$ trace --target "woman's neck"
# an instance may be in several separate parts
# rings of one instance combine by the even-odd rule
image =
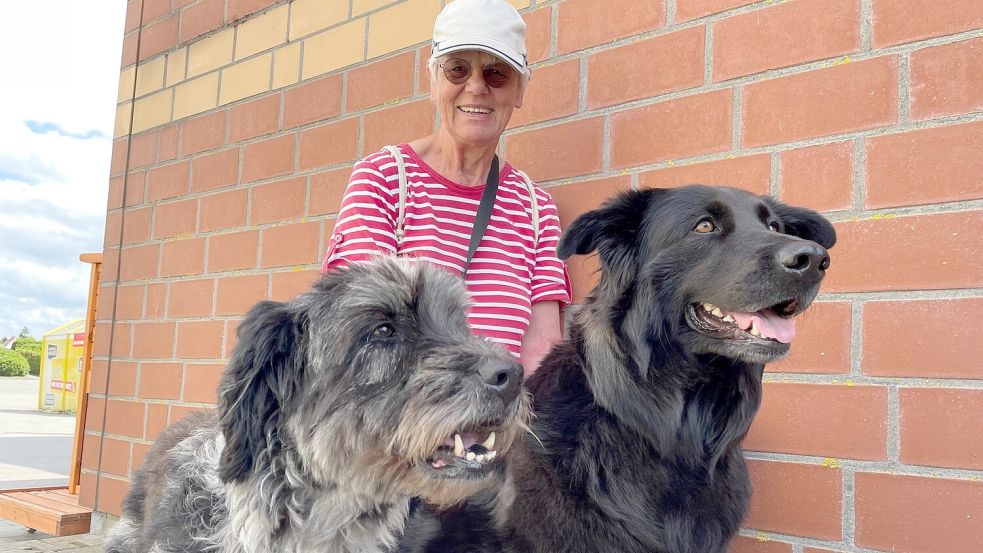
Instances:
[[[496,152],[497,143],[493,143],[486,146],[461,144],[445,134],[439,131],[432,135],[415,140],[409,144],[422,160],[442,175],[454,182],[468,186],[479,186],[485,184],[491,165],[492,160]]]

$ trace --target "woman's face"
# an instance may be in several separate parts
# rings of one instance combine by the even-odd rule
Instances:
[[[431,79],[431,94],[441,119],[441,132],[447,133],[458,143],[464,145],[485,145],[496,143],[509,122],[513,110],[522,104],[523,89],[519,73],[493,55],[478,51],[459,51],[440,58]],[[512,74],[506,85],[496,88],[488,85],[483,76],[483,68],[492,64],[501,64]],[[455,60],[462,60],[471,66],[472,72],[463,83],[455,84],[448,80],[444,73],[444,68],[451,67],[461,72],[463,64]]]

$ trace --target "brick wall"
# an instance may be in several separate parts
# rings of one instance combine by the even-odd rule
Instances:
[[[746,442],[757,495],[734,553],[911,552],[978,553],[983,537],[983,358],[976,315],[983,307],[983,268],[979,230],[983,220],[983,3],[972,0],[513,0],[528,22],[533,81],[503,140],[503,153],[554,194],[565,222],[621,189],[696,182],[730,184],[822,210],[835,222],[840,238],[820,301],[800,322],[800,338],[789,358],[768,368],[763,408]],[[128,1],[93,374],[84,451],[81,501],[104,512],[117,513],[130,476],[161,429],[193,408],[208,406],[243,312],[258,299],[285,300],[313,281],[352,162],[384,145],[429,133],[436,124],[425,72],[430,28],[442,0],[132,0]],[[590,289],[593,261],[574,258],[571,267],[578,300]]]

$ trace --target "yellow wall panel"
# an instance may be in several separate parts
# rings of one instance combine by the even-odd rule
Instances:
[[[304,41],[302,78],[305,79],[341,68],[364,60],[365,19],[361,18],[347,24],[316,35]]]
[[[234,34],[235,28],[230,28],[198,42],[189,45],[187,76],[190,78],[231,63],[233,58]]]
[[[140,97],[160,89],[164,86],[165,56],[159,56],[159,57],[139,65],[136,71],[136,96]]]
[[[348,9],[348,1],[332,0],[294,0],[291,7],[289,39],[293,40],[329,27],[346,20],[349,16]]]
[[[218,104],[222,105],[269,90],[270,86],[272,62],[272,52],[237,64],[222,70],[221,85]]]
[[[235,50],[235,59],[238,60],[272,48],[285,42],[287,37],[288,19],[288,5],[284,5],[260,16],[242,23],[237,30]]]
[[[172,86],[184,80],[187,61],[187,54],[188,48],[184,47],[167,55],[166,81],[165,86]]]
[[[137,100],[134,105],[133,124],[132,132],[135,133],[161,125],[171,120],[173,93],[173,89],[167,89]]]
[[[298,42],[282,47],[274,51],[274,63],[272,89],[277,89],[298,82],[300,70],[300,61],[301,43]]]
[[[132,65],[121,71],[118,89],[118,97],[117,104],[132,99],[136,65]]]
[[[394,3],[394,0],[353,0],[352,9],[352,15],[353,17]]]
[[[368,58],[376,57],[415,44],[432,39],[432,30],[434,21],[441,8],[441,0],[410,0],[369,16]]]
[[[217,106],[217,95],[219,83],[219,73],[216,72],[182,83],[175,87],[174,110],[173,119],[178,119],[206,111]]]
[[[114,138],[126,135],[128,133],[132,106],[132,102],[128,102],[117,106],[114,131]]]

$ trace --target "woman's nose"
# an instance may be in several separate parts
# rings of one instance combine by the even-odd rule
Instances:
[[[466,89],[469,93],[476,94],[488,93],[488,87],[483,76],[483,69],[479,67],[474,67],[466,83]]]

